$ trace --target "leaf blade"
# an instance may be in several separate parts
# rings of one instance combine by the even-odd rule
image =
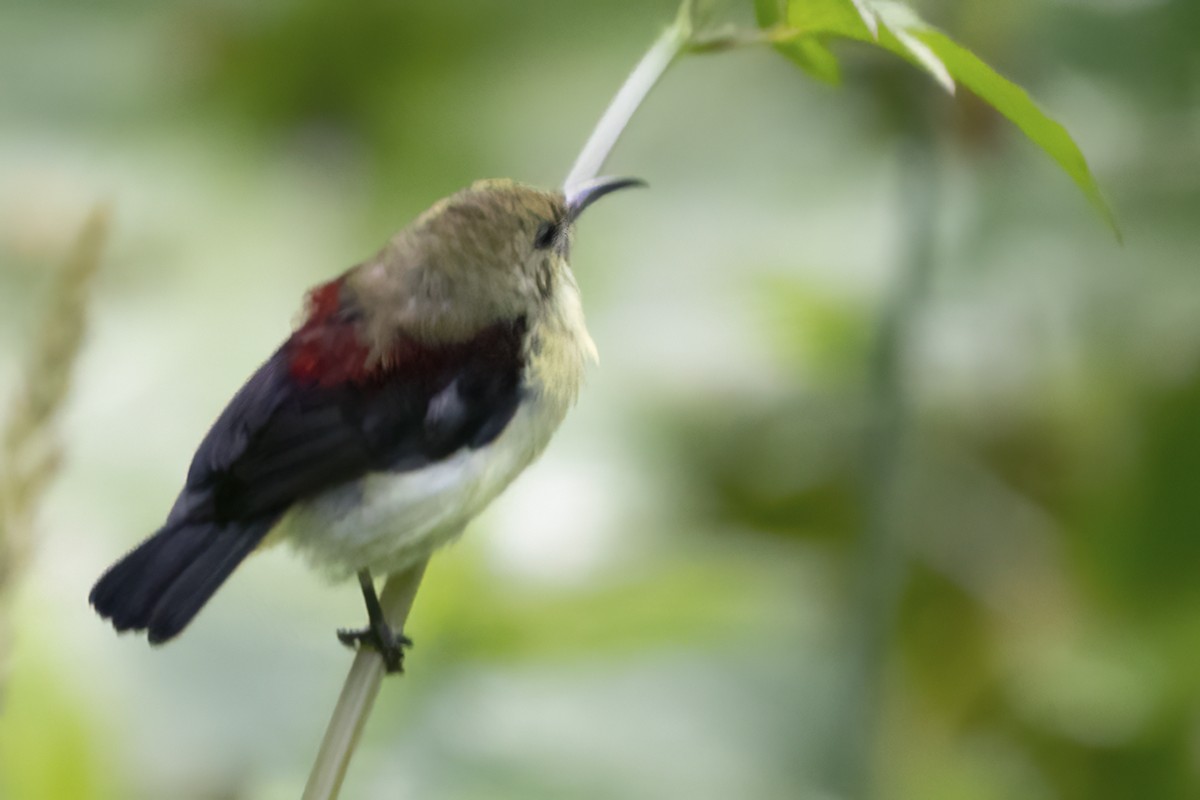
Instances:
[[[868,0],[850,0],[873,39],[877,40],[879,37],[879,19],[870,5]]]
[[[833,86],[841,86],[842,78],[840,62],[827,44],[818,37],[810,36],[775,45],[777,50],[811,76]]]
[[[859,9],[861,0],[791,0],[788,5],[786,19],[789,27],[806,37],[811,35],[830,34],[867,42],[875,42],[877,37],[877,27],[874,33]]]
[[[754,0],[756,21],[760,28],[769,28],[778,24],[786,18],[785,0]]]
[[[788,0],[786,22],[796,35],[795,39],[776,48],[813,75],[814,68],[802,42],[816,42],[827,51],[826,40],[833,36],[871,44],[890,51],[932,75],[944,89],[953,94],[956,83],[961,83],[1017,126],[1026,137],[1051,157],[1076,185],[1120,241],[1122,234],[1114,212],[1106,200],[1082,152],[1065,127],[1045,113],[1022,88],[1003,77],[973,53],[939,30],[927,25],[908,5],[890,0]],[[879,29],[872,32],[862,11],[865,7],[879,23]],[[829,59],[837,57],[829,51]]]
[[[889,49],[908,60],[931,75],[938,84],[950,95],[956,95],[956,82],[950,70],[931,48],[914,35],[912,31],[898,27],[893,27],[885,21],[886,30],[895,38],[897,47],[887,43]]]
[[[925,28],[912,34],[931,49],[946,66],[955,78],[1017,126],[1029,139],[1052,158],[1074,182],[1120,240],[1122,236],[1115,214],[1104,197],[1083,153],[1064,126],[1045,113],[1021,87],[1002,76],[971,52],[940,31],[932,28]]]

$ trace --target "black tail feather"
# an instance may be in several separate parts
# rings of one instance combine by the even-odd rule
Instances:
[[[149,642],[156,644],[167,641],[180,633],[236,568],[257,546],[270,527],[269,522],[252,531],[243,527],[222,529],[213,536],[211,542],[170,585],[156,603],[147,626]]]
[[[244,558],[255,549],[274,523],[273,518],[246,523],[176,523],[165,527],[110,568],[96,583],[88,598],[101,616],[111,620],[116,631],[147,630],[152,643],[163,643],[181,632]]]

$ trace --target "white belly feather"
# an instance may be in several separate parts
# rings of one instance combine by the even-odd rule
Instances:
[[[318,568],[341,578],[365,568],[379,575],[400,571],[423,559],[454,538],[542,452],[576,396],[587,363],[596,359],[595,347],[587,333],[574,283],[568,274],[553,310],[531,334],[524,383],[525,395],[511,421],[494,441],[477,450],[463,449],[440,462],[407,472],[370,474],[357,481],[324,492],[291,508],[280,525],[280,532]]]
[[[326,492],[293,508],[284,522],[285,536],[315,564],[339,578],[365,567],[380,575],[406,568],[456,536],[470,519],[482,511],[543,449],[563,415],[548,412],[543,402],[534,399],[524,402],[499,438],[479,450],[463,449],[441,462],[408,472],[371,474],[357,481]]]

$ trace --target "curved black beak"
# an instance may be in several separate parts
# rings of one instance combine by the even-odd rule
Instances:
[[[566,224],[570,225],[581,215],[583,211],[600,198],[619,190],[636,187],[648,187],[645,181],[635,178],[623,178],[599,177],[583,183],[570,191],[566,199],[567,211]]]

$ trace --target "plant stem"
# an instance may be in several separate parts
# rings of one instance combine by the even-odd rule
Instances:
[[[564,182],[564,191],[569,196],[580,185],[597,177],[609,155],[637,110],[671,65],[684,50],[692,36],[692,0],[684,0],[673,24],[663,32],[647,52],[622,86],[593,131]]]
[[[866,519],[860,553],[862,566],[858,586],[856,627],[853,633],[845,736],[837,777],[839,795],[856,800],[866,800],[876,795],[876,760],[878,756],[887,663],[906,567],[901,521],[903,513],[900,482],[905,466],[909,403],[904,384],[906,353],[932,271],[937,178],[931,133],[912,110],[900,154],[901,174],[898,196],[902,229],[898,280],[884,306],[870,371],[871,424],[868,432],[865,485]]]
[[[334,800],[338,795],[357,744],[380,689],[384,671],[383,660],[377,652],[364,647],[356,654],[312,769],[303,796],[303,800]],[[389,576],[379,599],[386,619],[395,630],[402,631],[409,614],[428,561],[423,561],[405,571]]]
[[[564,182],[564,190],[567,195],[582,184],[596,177],[634,114],[669,67],[685,49],[692,36],[693,0],[683,0],[674,23],[658,38],[623,85],[595,128]],[[382,660],[377,653],[364,648],[356,655],[327,729],[303,795],[303,800],[336,800],[355,748],[380,689],[384,671]],[[423,561],[413,568],[389,577],[380,598],[385,616],[394,628],[402,630],[420,584],[427,562]]]
[[[28,362],[17,394],[6,408],[7,418],[0,433],[0,691],[6,682],[12,645],[11,605],[33,549],[37,508],[59,468],[63,450],[58,437],[58,422],[72,382],[86,331],[89,296],[109,233],[111,212],[108,204],[100,204],[90,213],[67,259],[52,280],[48,301],[42,316],[41,329],[29,348]]]

